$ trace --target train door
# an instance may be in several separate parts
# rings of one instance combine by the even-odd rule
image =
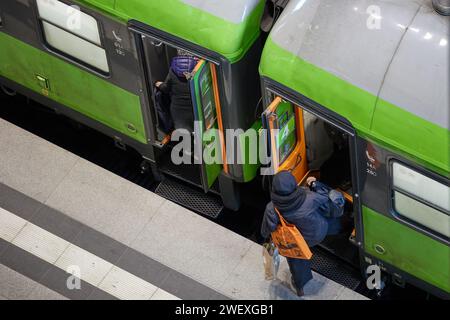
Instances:
[[[291,171],[299,183],[302,180],[308,171],[308,166],[306,158],[306,148],[304,134],[304,123],[303,114],[300,109],[291,103],[286,101],[277,96],[262,115],[262,120],[264,128],[268,130],[267,137],[267,144],[271,160],[273,172],[275,174],[280,171],[287,170]]]
[[[194,124],[196,143],[195,149],[196,153],[202,155],[201,168],[201,178],[204,191],[208,192],[217,179],[222,170],[222,148],[223,144],[219,131],[219,127],[217,114],[220,107],[216,76],[216,69],[215,65],[200,59],[191,76],[190,85],[195,123]]]

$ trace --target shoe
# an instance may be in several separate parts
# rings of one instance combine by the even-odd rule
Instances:
[[[296,289],[296,293],[298,297],[303,297],[304,296],[304,292],[303,289]]]
[[[291,287],[297,295],[297,296],[302,297],[304,296],[304,292],[303,288],[299,289],[296,285],[293,277],[291,275]]]

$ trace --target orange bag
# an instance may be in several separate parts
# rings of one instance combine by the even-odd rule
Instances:
[[[312,259],[312,253],[309,247],[301,234],[296,226],[292,224],[287,223],[285,219],[282,216],[276,207],[275,210],[279,217],[281,224],[277,228],[272,234],[272,240],[275,245],[279,250],[279,254],[285,257],[308,260]]]

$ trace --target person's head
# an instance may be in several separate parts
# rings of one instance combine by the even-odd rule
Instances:
[[[171,63],[171,67],[172,71],[176,74],[178,78],[182,79],[186,79],[189,74],[193,71],[198,62],[198,61],[195,57],[188,55],[178,55],[173,58]]]
[[[275,175],[272,184],[272,192],[278,195],[283,196],[287,196],[293,193],[297,188],[297,182],[294,176],[288,171],[281,171]]]
[[[297,209],[302,205],[306,197],[306,193],[304,189],[299,187],[295,178],[289,171],[283,171],[276,174],[273,180],[272,185],[271,198],[274,206],[281,210],[281,213]]]

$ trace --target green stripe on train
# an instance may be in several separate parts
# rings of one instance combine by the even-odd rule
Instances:
[[[269,38],[264,50],[260,66],[261,75],[268,77],[300,93],[346,118],[362,136],[376,141],[382,145],[403,153],[414,158],[425,166],[448,177],[450,170],[450,131],[425,120],[406,111],[401,108],[381,99],[377,101],[377,97],[368,92],[353,85],[301,59],[296,55],[280,47]],[[377,106],[373,119],[373,109]]]
[[[124,22],[133,19],[141,22],[195,44],[220,54],[226,58],[232,63],[238,62],[248,51],[260,34],[260,23],[264,9],[265,1],[261,0],[245,20],[240,23],[233,23],[202,10],[189,5],[179,0],[131,0],[118,2],[111,0],[74,0],[93,9],[96,8]]]
[[[112,128],[142,143],[147,142],[139,97],[67,62],[24,43],[10,36],[0,32],[0,41],[1,45],[0,56],[0,74],[34,91],[43,94],[42,90],[36,78],[36,74],[50,79],[50,89],[48,97]],[[130,124],[135,128],[137,132],[132,132],[126,127]]]
[[[188,5],[178,0],[162,0],[142,1],[132,0],[134,1],[118,2],[116,5],[116,12],[129,18],[137,20],[203,47],[218,53],[226,57],[232,64],[241,59],[258,37],[260,33],[260,21],[264,7],[264,1],[260,1],[258,5],[246,19],[241,23],[237,24],[230,22],[194,7]]]
[[[447,292],[450,292],[450,247],[416,231],[415,230],[376,212],[366,207],[363,207],[363,217],[364,233],[365,251],[373,256],[382,260],[398,268]],[[384,254],[378,253],[375,249],[376,244],[383,247],[386,250]]]

